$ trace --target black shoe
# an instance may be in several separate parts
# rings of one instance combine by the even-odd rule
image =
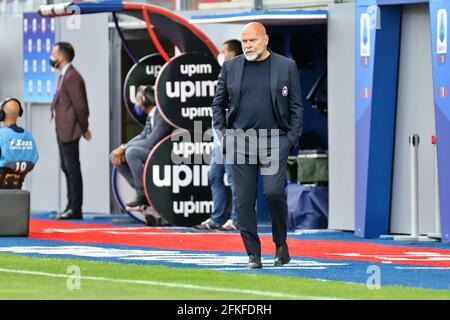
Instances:
[[[169,222],[162,218],[156,218],[152,216],[145,216],[145,221],[146,226],[157,227],[167,227],[172,225]]]
[[[60,213],[56,215],[55,219],[60,220],[82,220],[83,218],[82,213],[81,211],[75,212],[71,209],[68,210],[68,211]]]
[[[250,268],[262,268],[261,257],[260,255],[249,255],[249,259],[248,266]]]
[[[161,227],[168,227],[172,226],[172,224],[163,218],[159,218],[161,219],[157,219],[156,226]]]
[[[143,195],[137,195],[135,199],[132,201],[126,204],[127,211],[128,209],[129,208],[140,208],[144,206],[148,206],[149,204],[145,196]]]
[[[157,226],[157,220],[154,216],[148,215],[146,215],[144,216],[145,220],[145,225],[148,226]]]
[[[67,213],[70,209],[71,211],[71,206],[68,204],[64,210],[65,211],[60,212],[63,213]]]
[[[63,213],[67,213],[70,209],[69,203],[64,210],[65,211],[59,212],[61,213],[52,214],[48,217],[51,219],[57,219],[57,217]]]
[[[288,248],[287,244],[284,244],[284,245],[276,247],[276,251],[274,263],[274,266],[281,266],[290,262],[290,260],[291,260],[289,255]]]

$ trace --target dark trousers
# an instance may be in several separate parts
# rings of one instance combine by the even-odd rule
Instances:
[[[216,160],[216,153],[220,152],[220,150],[212,150],[209,176],[209,180],[211,188],[214,209],[211,215],[211,219],[218,225],[223,225],[228,219],[232,219],[235,224],[237,224],[236,205],[236,194],[234,185],[232,180],[231,165],[227,164],[223,164],[222,160],[219,164]],[[224,181],[224,176],[226,173],[228,182],[231,189],[232,197],[231,213],[229,215],[227,212],[228,203],[226,187]]]
[[[150,152],[150,150],[146,148],[132,146],[126,149],[125,156],[126,162],[123,163],[117,166],[116,167],[119,172],[128,182],[136,191],[138,196],[144,196],[143,180],[143,176],[145,164],[146,161]]]
[[[286,136],[279,137],[278,156],[275,160],[267,164],[266,159],[263,164],[258,160],[256,164],[249,163],[249,155],[245,152],[244,156],[245,160],[245,164],[240,164],[236,157],[243,151],[236,147],[234,154],[235,161],[232,166],[232,177],[235,185],[237,196],[237,201],[236,208],[239,228],[247,254],[261,254],[261,245],[259,237],[257,233],[257,217],[255,208],[256,204],[257,192],[258,170],[271,165],[277,169],[271,170],[271,174],[262,174],[264,191],[264,195],[268,203],[272,219],[272,229],[273,241],[277,247],[286,244],[287,234],[287,219],[288,215],[287,202],[287,196],[285,190],[286,177],[285,172],[286,165],[290,150],[290,144]],[[268,147],[267,153],[270,157],[274,152],[274,148]],[[261,149],[257,152],[261,153]]]
[[[59,152],[60,152],[61,168],[65,176],[67,185],[67,197],[68,199],[67,208],[71,209],[75,212],[81,212],[83,200],[83,187],[81,170],[79,156],[79,139],[71,142],[64,143],[58,140]]]

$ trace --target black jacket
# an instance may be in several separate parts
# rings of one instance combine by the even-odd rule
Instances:
[[[300,85],[299,74],[295,61],[275,53],[271,52],[271,86],[272,106],[280,129],[287,133],[287,137],[293,146],[297,146],[303,127],[303,105]],[[241,81],[244,68],[245,59],[245,55],[239,55],[233,59],[225,62],[219,75],[215,96],[212,104],[213,114],[213,125],[215,129],[220,131],[225,135],[226,129],[231,128],[236,111],[240,106],[240,101]]]

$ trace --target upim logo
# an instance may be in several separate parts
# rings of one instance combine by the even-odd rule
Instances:
[[[161,174],[160,170],[161,166],[157,165],[153,165],[153,181],[156,187],[168,187],[172,186],[172,193],[180,193],[180,188],[189,186],[191,185],[197,187],[204,186],[208,186],[208,181],[209,165],[193,165],[192,168],[186,165],[179,165],[175,166],[167,165],[164,166],[163,178],[161,178]]]
[[[147,65],[146,68],[146,74],[150,76],[154,76],[155,78],[157,77],[159,73],[162,68],[162,66],[158,65],[150,65],[152,66]]]
[[[212,72],[212,65],[210,64],[187,64],[183,65],[180,65],[180,70],[181,74],[186,75],[186,74],[190,77],[195,74],[211,74]]]
[[[169,98],[179,98],[182,103],[186,102],[187,98],[198,97],[206,98],[207,97],[214,97],[215,93],[215,88],[219,80],[209,80],[205,81],[194,81],[196,82],[188,81],[166,81],[166,93]]]
[[[192,214],[200,214],[211,213],[213,209],[213,202],[211,201],[194,201],[193,196],[191,196],[191,200],[189,201],[174,201],[173,204],[173,210],[175,214],[183,214],[184,217],[187,218]]]
[[[174,142],[173,148],[173,152],[177,155],[182,155],[182,157],[186,158],[194,154],[210,154],[212,149],[214,148],[214,143],[210,142]]]
[[[182,110],[182,117],[184,118],[188,118],[192,120],[198,117],[213,117],[213,112],[211,107],[183,107]]]

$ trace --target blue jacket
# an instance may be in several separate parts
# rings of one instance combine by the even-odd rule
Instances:
[[[36,143],[30,132],[12,124],[11,126],[0,128],[0,167],[8,167],[15,163],[24,162],[30,162],[35,165],[39,157]]]

